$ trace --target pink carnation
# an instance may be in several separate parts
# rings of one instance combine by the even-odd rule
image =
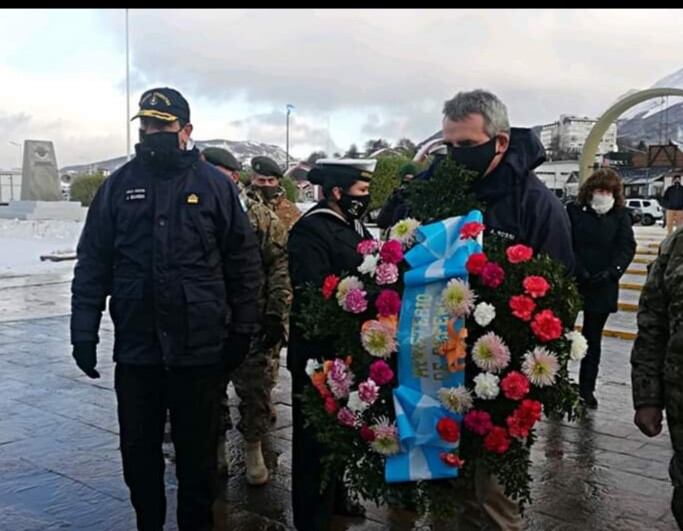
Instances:
[[[389,365],[383,360],[377,360],[370,366],[369,377],[375,382],[379,385],[383,385],[390,382],[394,378],[394,373]]]
[[[368,303],[366,296],[366,291],[356,288],[349,291],[344,301],[344,309],[352,313],[357,314],[363,313],[367,309]]]
[[[472,432],[482,436],[487,434],[492,429],[493,425],[491,417],[488,412],[476,410],[472,410],[465,415],[464,420],[465,427]]]
[[[364,240],[360,242],[357,246],[357,253],[364,255],[368,255],[374,253],[378,249],[379,245],[377,241],[372,239],[367,239],[369,240]]]
[[[383,244],[380,250],[380,256],[383,261],[387,263],[393,264],[397,264],[401,262],[404,257],[401,243],[396,240],[389,240]]]
[[[364,402],[371,405],[377,400],[379,393],[379,387],[371,378],[366,381],[361,383],[358,389],[359,394],[359,398]]]
[[[401,300],[400,296],[395,290],[385,289],[380,294],[376,300],[375,304],[380,316],[386,317],[387,316],[398,315],[401,305]]]
[[[398,279],[398,270],[397,266],[393,263],[382,263],[377,267],[376,274],[376,281],[378,285],[386,285],[395,283]]]
[[[344,407],[338,410],[337,419],[341,425],[349,427],[354,427],[357,421],[356,417],[352,411],[348,407]]]

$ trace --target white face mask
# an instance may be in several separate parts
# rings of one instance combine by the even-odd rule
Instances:
[[[591,206],[596,213],[600,215],[603,215],[610,211],[613,208],[615,200],[612,194],[594,194],[591,200]]]

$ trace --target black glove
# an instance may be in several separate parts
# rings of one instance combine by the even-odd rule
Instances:
[[[95,368],[97,363],[96,350],[96,342],[80,342],[74,344],[72,354],[78,367],[89,377],[95,379],[100,378],[100,374]]]
[[[251,335],[241,334],[234,333],[228,336],[225,340],[224,345],[225,367],[228,374],[236,370],[245,360],[249,352],[251,341]]]
[[[590,283],[594,285],[598,285],[607,282],[611,279],[610,272],[606,270],[593,274],[590,278]]]
[[[284,338],[284,331],[281,320],[279,317],[272,315],[266,315],[263,322],[262,329],[262,333],[261,346],[265,349],[269,349],[273,347]]]

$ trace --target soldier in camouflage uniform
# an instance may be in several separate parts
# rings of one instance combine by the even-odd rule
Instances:
[[[278,217],[286,226],[288,231],[301,216],[301,213],[294,203],[287,199],[285,190],[280,184],[280,180],[283,176],[282,171],[276,162],[268,157],[263,156],[253,157],[251,163],[254,173],[248,191],[248,195],[252,197],[258,197],[265,203],[276,213]]]
[[[292,297],[292,289],[288,271],[287,248],[287,229],[274,213],[261,201],[247,195],[239,180],[239,163],[226,149],[208,148],[203,151],[205,159],[216,166],[234,181],[241,191],[241,196],[252,227],[256,233],[261,252],[266,282],[261,296],[263,316],[263,336],[252,343],[251,353],[235,373],[226,376],[226,385],[232,379],[237,394],[240,398],[240,420],[237,427],[244,436],[247,448],[245,457],[247,482],[255,486],[267,483],[269,474],[264,462],[261,447],[261,440],[269,428],[272,407],[271,392],[276,383],[279,369],[279,354],[286,337],[286,329]],[[219,443],[219,456],[224,456],[224,450]]]
[[[658,257],[649,267],[648,276],[639,301],[638,322],[638,334],[631,354],[633,399],[636,412],[634,422],[645,435],[652,437],[660,433],[662,428],[662,410],[666,407],[666,415],[674,453],[670,463],[669,472],[674,488],[672,510],[679,527],[683,530],[683,230],[678,230],[661,244]]]

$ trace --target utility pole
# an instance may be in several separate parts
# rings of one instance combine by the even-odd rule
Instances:
[[[286,109],[286,162],[285,173],[289,168],[289,120],[291,112],[294,108],[294,106],[290,104],[287,104]]]
[[[129,65],[129,26],[128,7],[125,10],[125,28],[126,50],[126,123],[126,157],[129,162],[131,158],[130,141],[130,88]]]

